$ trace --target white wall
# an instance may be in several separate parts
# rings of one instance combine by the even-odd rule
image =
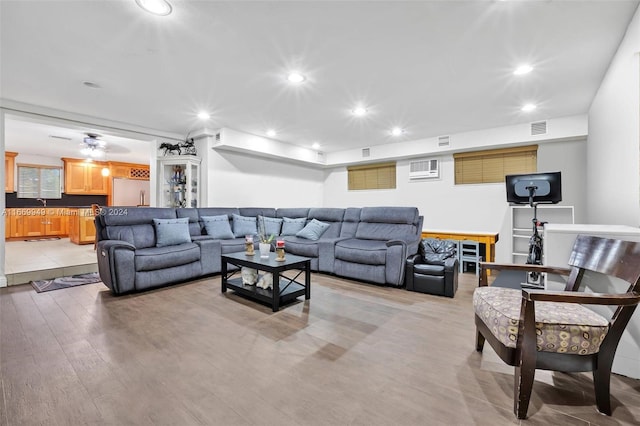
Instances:
[[[640,8],[635,14],[602,82],[589,111],[589,125],[587,151],[587,164],[590,172],[587,176],[588,189],[588,222],[596,224],[614,224],[636,226],[640,225],[640,74]]]
[[[207,206],[234,207],[322,207],[323,183],[323,171],[306,166],[286,163],[282,161],[256,157],[245,154],[208,148],[207,153],[206,169],[207,179]]]
[[[340,167],[326,171],[324,185],[323,206],[334,207],[394,205],[403,206],[416,206],[424,217],[424,229],[437,230],[451,230],[481,232],[498,232],[501,238],[496,246],[496,260],[500,262],[510,261],[510,210],[507,202],[504,183],[469,185],[454,185],[454,164],[452,155],[441,156],[440,178],[435,180],[409,181],[408,177],[410,160],[397,161],[397,187],[393,190],[347,191],[347,167]],[[572,141],[550,142],[538,145],[538,171],[562,171],[563,205],[575,205],[576,219],[584,217],[585,203],[585,141]]]

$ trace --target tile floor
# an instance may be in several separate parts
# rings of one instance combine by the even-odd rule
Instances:
[[[70,242],[69,237],[56,240],[10,241],[5,243],[5,269],[8,285],[17,285],[40,279],[48,279],[77,274],[97,271],[96,253],[93,249],[93,244],[79,245]]]

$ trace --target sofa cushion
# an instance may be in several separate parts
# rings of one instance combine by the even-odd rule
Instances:
[[[564,353],[570,353],[582,355],[592,354],[597,352],[609,329],[609,322],[605,318],[593,311],[579,304],[550,302],[535,302],[535,311],[536,346],[538,351]],[[485,287],[476,288],[473,295],[473,304],[475,312],[486,325],[494,336],[507,347],[515,348],[519,324],[522,296],[522,290],[497,287]]]
[[[235,252],[244,251],[245,247],[245,238],[234,238],[236,239],[224,240],[220,240],[221,248],[221,252],[226,254],[227,253],[231,253]]]
[[[319,256],[319,244],[315,241],[309,239],[292,236],[287,236],[285,240],[286,242],[285,246],[287,252],[297,255],[314,258]]]
[[[425,275],[433,275],[444,276],[445,269],[443,265],[439,264],[424,264],[416,263],[413,268],[415,273]]]
[[[335,250],[335,258],[350,262],[372,265],[386,265],[387,247],[385,241],[353,239],[348,239],[336,243]]]
[[[299,237],[304,238],[315,241],[319,239],[322,235],[330,226],[328,223],[321,222],[313,218],[305,227],[296,233],[296,236]]]
[[[202,216],[201,219],[207,234],[213,238],[218,239],[231,239],[235,238],[234,234],[231,229],[231,226],[228,219],[228,215],[222,214],[224,215],[208,216]]]
[[[183,265],[200,260],[200,249],[197,244],[189,242],[184,244],[168,246],[139,249],[135,251],[135,268],[136,272],[145,271],[151,271]]]
[[[283,217],[283,221],[282,228],[280,235],[285,236],[289,235],[294,236],[301,230],[304,228],[307,219],[305,217],[299,218],[293,218]]]
[[[177,245],[191,242],[188,223],[189,218],[164,219],[160,219],[154,218],[153,220],[156,232],[156,246],[159,247]]]
[[[269,237],[271,235],[277,236],[280,235],[283,219],[281,218],[277,218],[262,216],[258,216],[258,222],[264,223],[265,231],[266,236]]]
[[[257,225],[255,217],[250,217],[233,214],[233,233],[235,237],[243,237],[246,235],[257,235]]]
[[[193,241],[194,236],[199,236],[203,233],[201,224],[197,208],[177,208],[176,211],[176,215],[178,218],[182,218],[186,217],[189,218],[189,230]]]

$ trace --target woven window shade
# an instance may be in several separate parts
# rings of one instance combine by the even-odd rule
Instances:
[[[472,152],[454,154],[455,174],[455,184],[464,184],[495,183],[504,182],[504,175],[532,173],[537,171],[537,145],[520,147]]]
[[[380,163],[361,166],[352,166],[347,168],[348,172],[348,190],[354,190],[387,189],[392,189],[396,188],[396,163]]]

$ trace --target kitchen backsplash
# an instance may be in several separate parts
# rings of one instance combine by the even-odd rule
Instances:
[[[107,201],[107,195],[72,195],[62,194],[62,198],[58,199],[46,199],[47,207],[64,207],[83,206],[87,207],[93,204],[98,204],[102,206],[106,205]],[[17,198],[17,193],[5,193],[6,208],[12,208],[29,207],[42,206],[42,202],[29,198]]]

